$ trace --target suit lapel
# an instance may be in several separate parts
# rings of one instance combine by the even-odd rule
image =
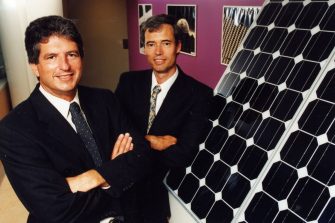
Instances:
[[[135,95],[135,98],[138,98],[138,102],[141,104],[136,108],[139,109],[139,113],[144,114],[140,116],[145,118],[142,119],[142,126],[140,129],[146,130],[148,122],[150,106],[151,89],[152,81],[152,70],[147,70],[143,75],[141,78],[144,78],[144,80],[139,80],[138,83],[135,83],[135,88],[137,88],[134,92],[139,95]],[[139,94],[137,93],[142,92]]]
[[[90,95],[85,93],[85,89],[81,87],[78,88],[79,92],[79,96],[81,107],[85,114],[88,123],[91,129],[96,142],[99,149],[99,151],[103,161],[105,160],[109,160],[110,153],[107,154],[106,151],[112,151],[112,148],[107,148],[105,151],[104,146],[110,146],[108,145],[104,145],[107,144],[102,137],[106,134],[104,126],[106,125],[106,121],[103,117],[107,117],[101,113],[106,112],[102,109],[97,107],[99,103],[94,103],[95,99],[90,97]]]
[[[40,129],[44,134],[48,135],[49,139],[44,140],[49,140],[53,139],[58,141],[64,147],[55,149],[67,150],[71,153],[74,154],[85,163],[90,162],[88,156],[85,156],[86,153],[83,153],[83,145],[79,137],[74,130],[70,125],[58,111],[42,94],[38,89],[39,84],[33,92],[30,98],[33,105],[36,109],[40,123],[44,128]]]
[[[159,119],[160,116],[164,116],[169,113],[170,110],[178,105],[182,98],[181,98],[183,91],[183,81],[184,79],[182,71],[181,73],[180,71],[176,80],[171,87],[168,92],[161,106],[155,119]]]
[[[161,123],[160,119],[161,120],[164,120],[165,116],[166,118],[172,110],[172,113],[175,107],[180,107],[180,103],[184,103],[183,98],[184,84],[184,76],[185,74],[179,68],[179,73],[177,78],[169,90],[164,100],[158,113],[155,118],[153,125],[154,127],[155,123]]]

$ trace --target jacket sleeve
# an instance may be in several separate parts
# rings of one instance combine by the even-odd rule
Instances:
[[[171,146],[167,149],[159,153],[159,162],[170,168],[179,167],[183,167],[188,166],[193,159],[199,149],[199,145],[202,141],[206,128],[206,124],[208,121],[208,116],[210,100],[213,95],[212,89],[207,88],[200,89],[196,89],[197,93],[192,93],[193,95],[192,102],[188,111],[185,119],[182,124],[178,134],[174,136],[177,137],[177,143]]]
[[[96,222],[107,214],[106,210],[113,210],[113,204],[109,195],[101,189],[97,188],[85,193],[78,192],[72,193],[64,177],[56,169],[51,162],[44,150],[45,145],[41,145],[37,140],[17,129],[12,129],[7,125],[0,125],[0,158],[2,162],[9,180],[17,195],[23,204],[32,215],[32,217],[37,219],[42,222]],[[51,149],[56,149],[49,145],[46,145]]]
[[[115,95],[110,91],[107,97],[108,102],[107,105],[110,121],[110,125],[114,133],[115,140],[119,134],[128,132],[133,139],[134,149],[126,153],[120,155],[114,159],[108,162],[106,162],[99,168],[97,170],[105,179],[110,185],[108,192],[114,196],[120,196],[124,191],[129,189],[134,183],[141,179],[150,172],[151,166],[151,156],[149,144],[145,141],[143,136],[139,134],[123,111]]]
[[[132,128],[121,110],[116,98],[112,92],[105,90],[87,90],[81,92],[96,114],[91,121],[105,125],[100,129],[98,137],[105,151],[111,152],[111,147],[114,143],[119,133],[129,132],[134,139],[134,150],[113,160],[108,160],[97,170],[107,181],[112,187],[108,190],[104,190],[98,187],[87,192],[72,193],[66,181],[66,176],[75,176],[89,169],[93,164],[88,163],[83,154],[75,154],[81,152],[80,144],[75,150],[69,150],[69,144],[54,138],[45,126],[53,125],[57,121],[54,114],[48,114],[54,120],[49,123],[41,122],[34,108],[15,110],[12,114],[0,122],[0,158],[3,163],[7,176],[20,200],[30,213],[35,222],[97,222],[106,217],[121,213],[117,198],[135,182],[148,172],[150,160],[146,154],[149,149],[148,144],[143,141]],[[63,126],[70,128],[64,119],[59,121],[65,124],[59,126],[58,131],[66,131]],[[59,114],[59,119],[63,118]]]

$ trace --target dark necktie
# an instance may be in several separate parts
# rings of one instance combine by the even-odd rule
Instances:
[[[148,133],[150,129],[156,115],[156,102],[158,93],[160,93],[161,89],[159,85],[156,85],[153,89],[153,90],[150,101],[150,109],[148,122],[147,133]]]
[[[81,138],[86,148],[89,152],[92,158],[95,165],[97,166],[101,166],[102,162],[102,161],[97,145],[90,129],[86,120],[81,112],[79,105],[75,102],[74,102],[70,104],[69,112],[70,111],[72,118],[72,120],[76,128],[77,132]]]

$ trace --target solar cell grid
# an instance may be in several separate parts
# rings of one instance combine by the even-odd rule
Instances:
[[[180,172],[171,172],[166,179],[166,184],[176,196],[180,199],[199,222],[213,223],[222,222],[330,222],[335,221],[335,164],[334,160],[335,154],[335,58],[334,54],[335,38],[335,1],[308,1],[288,0],[280,1],[266,1],[256,21],[251,27],[245,39],[216,88],[216,94],[212,102],[210,117],[211,127],[205,140],[199,147],[200,151],[191,166]]]

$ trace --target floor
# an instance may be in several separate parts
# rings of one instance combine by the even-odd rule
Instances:
[[[0,206],[0,223],[25,223],[27,220],[28,213],[27,211],[18,199],[9,182],[4,172],[2,165],[0,161],[0,201],[1,199]]]

